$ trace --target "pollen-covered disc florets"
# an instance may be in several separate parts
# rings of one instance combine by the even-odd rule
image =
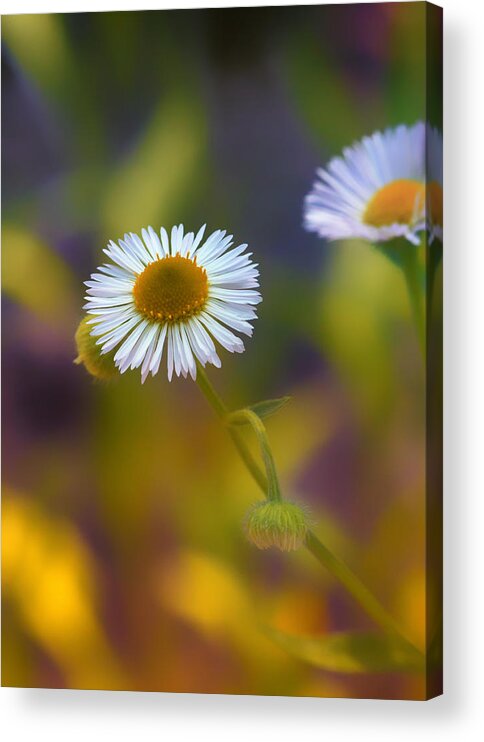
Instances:
[[[246,252],[247,244],[232,247],[232,236],[218,229],[204,240],[204,226],[196,233],[184,233],[183,225],[173,227],[170,237],[163,227],[158,234],[150,227],[142,230],[141,237],[133,233],[127,234],[116,243],[111,242],[104,251],[112,262],[102,264],[86,283],[88,287],[85,308],[91,316],[88,322],[102,354],[114,352],[114,363],[120,372],[141,367],[142,381],[158,372],[165,349],[169,381],[173,374],[196,377],[196,364],[221,366],[215,342],[231,352],[243,352],[245,345],[235,332],[252,336],[252,321],[257,317],[255,307],[262,300],[258,288],[259,271]]]
[[[181,319],[186,319],[201,312],[208,298],[208,282],[207,273],[205,269],[197,265],[196,260],[178,255],[161,258],[149,264],[137,278],[133,290],[135,304],[137,309],[151,319],[169,322],[175,322]]]
[[[249,512],[246,518],[245,527],[247,538],[259,549],[277,548],[282,551],[294,551],[302,545],[306,537],[308,528],[307,517],[303,509],[294,504],[284,501],[269,501],[256,504]]]

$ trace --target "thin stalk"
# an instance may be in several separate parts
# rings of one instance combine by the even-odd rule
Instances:
[[[282,500],[277,472],[265,427],[261,419],[256,413],[249,409],[243,409],[228,415],[227,420],[231,425],[241,424],[246,423],[250,424],[257,438],[264,463],[267,480],[267,487],[266,496],[268,500],[280,502]]]
[[[232,426],[228,426],[228,431],[244,463],[261,490],[266,494],[268,485],[267,477],[254,459],[250,450],[243,436],[237,429]],[[225,424],[229,411],[223,401],[217,393],[210,382],[202,366],[197,362],[197,382],[200,389],[210,405],[221,420]]]
[[[363,583],[349,568],[344,562],[333,554],[318,538],[313,532],[309,530],[306,541],[306,548],[348,591],[363,608],[368,615],[387,633],[404,640],[406,643],[410,643],[402,634],[401,630],[396,622]]]
[[[372,620],[382,628],[384,632],[396,638],[404,644],[421,655],[420,651],[407,639],[393,618],[345,563],[333,554],[318,538],[313,532],[309,530],[305,543],[305,547],[318,561],[323,567],[329,571],[338,582],[344,586]],[[254,459],[244,439],[236,428],[229,424],[228,431],[242,459],[266,498],[268,497],[268,481],[265,474]],[[197,364],[197,382],[203,394],[218,416],[226,424],[229,413],[227,407],[214,389],[201,365]]]

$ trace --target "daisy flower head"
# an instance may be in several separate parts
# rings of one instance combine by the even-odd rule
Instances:
[[[329,240],[356,238],[365,239],[372,242],[383,242],[399,237],[404,237],[414,244],[420,244],[420,233],[427,228],[426,210],[430,210],[428,202],[439,204],[442,194],[441,184],[432,181],[426,189],[426,152],[428,129],[424,123],[418,122],[410,128],[403,125],[367,136],[360,141],[343,150],[342,156],[333,158],[326,167],[317,171],[318,176],[310,193],[306,196],[304,208],[304,227]],[[433,209],[436,223],[442,214],[437,205]]]
[[[142,381],[158,372],[165,349],[169,381],[173,375],[196,378],[196,360],[204,367],[209,362],[217,367],[221,365],[215,342],[230,352],[244,352],[244,344],[234,331],[252,336],[252,322],[256,317],[255,307],[262,299],[258,289],[259,272],[246,250],[246,243],[233,248],[232,236],[218,229],[204,240],[205,225],[196,234],[189,232],[185,234],[183,225],[173,227],[170,236],[162,226],[159,234],[151,227],[142,230],[141,237],[133,233],[126,234],[116,243],[112,241],[104,251],[111,261],[100,266],[86,283],[88,287],[85,308],[92,317],[88,320],[103,354],[115,350],[114,361],[120,372],[141,367]]]

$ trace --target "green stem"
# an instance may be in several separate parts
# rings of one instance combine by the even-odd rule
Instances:
[[[348,591],[360,605],[363,609],[386,633],[391,635],[413,650],[418,652],[414,645],[406,638],[397,623],[361,581],[349,568],[346,564],[332,553],[318,538],[313,532],[309,530],[305,543],[307,549]],[[240,455],[265,497],[269,498],[268,487],[268,479],[255,460],[243,437],[235,427],[229,424],[228,431]],[[214,389],[201,365],[197,363],[197,382],[202,392],[220,419],[226,424],[229,412],[226,406]],[[272,466],[274,464],[271,453]]]
[[[268,486],[267,478],[254,459],[246,442],[243,436],[237,429],[232,426],[228,426],[228,431],[244,463],[261,490],[266,493]],[[211,384],[202,366],[197,362],[197,382],[200,389],[211,406],[224,424],[229,413],[228,409]]]
[[[412,312],[422,353],[425,359],[426,337],[426,329],[425,312],[419,276],[418,257],[417,249],[407,245],[403,252],[402,267],[407,287]]]
[[[408,643],[397,623],[361,581],[342,560],[335,556],[318,538],[313,532],[309,531],[306,541],[306,547],[310,552],[348,591],[363,608],[368,615],[388,634],[398,637]]]
[[[266,472],[267,482],[267,489],[266,496],[269,501],[275,501],[279,502],[282,500],[276,467],[268,439],[267,433],[264,424],[258,415],[250,409],[242,409],[227,416],[227,422],[231,425],[245,423],[249,423],[256,435],[260,448]]]

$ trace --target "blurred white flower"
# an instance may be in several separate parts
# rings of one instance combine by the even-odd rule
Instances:
[[[419,233],[428,226],[431,236],[441,235],[442,225],[442,135],[420,121],[411,127],[403,126],[375,133],[343,151],[343,156],[333,158],[325,169],[320,169],[312,190],[305,198],[304,223],[306,228],[329,240],[359,238],[375,242],[387,241],[397,237],[404,237],[416,245],[420,240]]]
[[[113,262],[104,264],[86,283],[88,287],[85,308],[91,316],[92,335],[97,337],[104,354],[119,346],[113,360],[121,373],[141,366],[142,381],[158,372],[165,346],[167,350],[167,368],[169,381],[173,374],[196,377],[196,358],[204,367],[208,362],[218,367],[221,363],[216,350],[214,340],[230,352],[244,352],[244,343],[232,330],[252,336],[251,320],[256,318],[255,306],[263,299],[257,289],[259,272],[244,244],[231,249],[233,236],[217,229],[203,242],[205,226],[195,235],[191,232],[184,234],[183,225],[173,227],[170,238],[166,230],[161,228],[159,237],[152,227],[142,230],[142,239],[134,233],[126,234],[117,244],[111,241],[104,251]]]

